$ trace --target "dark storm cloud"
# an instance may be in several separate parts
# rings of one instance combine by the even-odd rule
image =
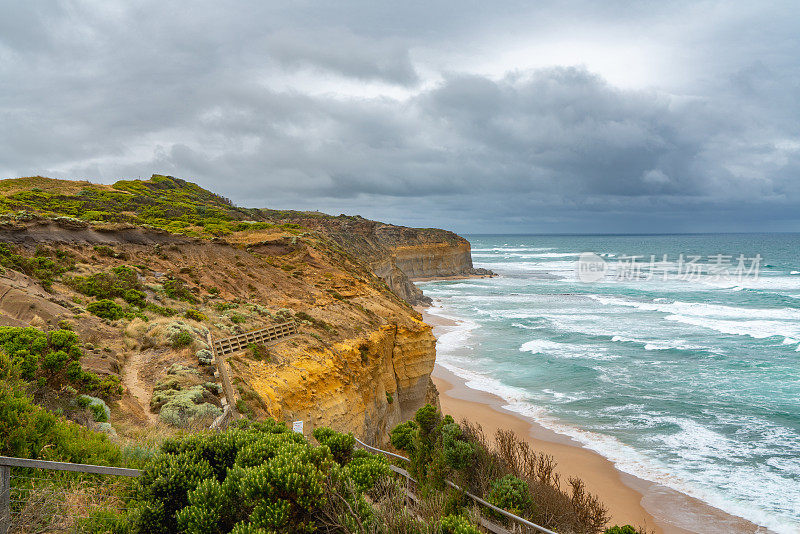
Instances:
[[[742,2],[725,9],[713,3],[632,4],[614,1],[603,8],[574,1],[530,8],[509,2],[465,8],[442,2],[409,5],[394,13],[373,3],[337,4],[336,9],[297,1],[291,8],[263,3],[192,3],[192,9],[159,3],[26,2],[6,5],[0,29],[0,173],[5,177],[35,174],[104,181],[166,173],[194,180],[245,205],[350,212],[406,224],[445,226],[463,231],[652,231],[800,229],[800,81],[798,25],[778,4],[769,9]],[[590,66],[539,61],[536,66],[502,65],[501,75],[487,73],[506,50],[525,39],[559,54],[561,34],[578,35],[602,46],[613,45],[613,33],[639,35],[629,43],[662,53],[646,60],[663,65],[652,82],[617,85]],[[608,64],[619,78],[617,64],[600,54],[598,69]]]

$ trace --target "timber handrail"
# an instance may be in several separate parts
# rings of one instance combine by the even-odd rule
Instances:
[[[137,469],[82,464],[28,459],[0,456],[0,466],[53,470],[77,472],[96,474],[136,477],[140,476],[141,472]]]
[[[141,471],[137,469],[71,463],[0,456],[0,534],[6,534],[11,531],[11,468],[27,468],[51,470],[131,477],[135,478],[141,476]]]
[[[557,534],[557,533],[523,518],[515,515],[494,505],[475,495],[465,490],[456,484],[448,480],[444,480],[447,485],[461,492],[474,501],[494,511],[519,524],[535,529],[544,534]],[[357,443],[366,449],[399,459],[406,462],[410,462],[409,458],[368,445],[357,438],[354,438]],[[411,481],[416,483],[416,480],[405,470],[394,466],[390,466],[394,472],[401,474]]]

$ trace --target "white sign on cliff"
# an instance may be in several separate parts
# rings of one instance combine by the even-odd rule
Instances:
[[[303,421],[301,420],[299,421],[294,421],[292,424],[292,430],[297,433],[303,434]]]

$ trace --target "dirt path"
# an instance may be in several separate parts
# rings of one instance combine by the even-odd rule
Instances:
[[[144,354],[138,351],[136,351],[128,357],[121,376],[123,384],[129,391],[139,404],[147,417],[149,425],[155,425],[158,421],[158,416],[150,411],[150,402],[152,395],[151,391],[139,377],[139,372],[146,364]]]

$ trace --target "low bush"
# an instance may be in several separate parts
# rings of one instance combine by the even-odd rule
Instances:
[[[6,353],[0,353],[0,437],[0,455],[28,458],[108,465],[119,465],[124,461],[120,449],[103,435],[89,430],[54,414],[41,407],[35,405],[26,391],[25,383],[19,375],[19,370]]]
[[[474,446],[463,436],[460,428],[450,416],[442,416],[432,405],[426,405],[418,410],[413,421],[408,421],[397,426],[390,432],[390,439],[393,446],[408,453],[411,461],[410,470],[427,488],[438,490],[443,489],[445,478],[467,465],[471,459],[474,452]]]
[[[146,308],[146,294],[142,291],[135,289],[129,289],[123,294],[122,298],[128,303],[137,307],[142,308]]]
[[[192,344],[194,340],[193,336],[190,332],[186,330],[182,330],[171,337],[170,341],[173,348],[180,348],[188,346]]]
[[[213,306],[218,312],[222,313],[226,311],[231,309],[235,309],[239,307],[239,304],[235,302],[220,302],[222,303],[217,303]]]
[[[147,303],[145,306],[145,310],[151,311],[159,315],[166,317],[170,317],[175,315],[176,311],[172,308],[161,306],[151,303]]]
[[[55,330],[47,333],[31,327],[0,327],[0,351],[9,357],[9,361],[15,367],[21,379],[37,384],[42,381],[54,390],[60,390],[66,385],[78,391],[94,393],[107,398],[121,393],[119,378],[113,375],[102,379],[92,373],[84,371],[80,363],[83,353],[76,333],[68,330]]]
[[[228,316],[228,317],[231,322],[235,324],[240,324],[245,322],[246,320],[245,316],[244,316],[240,314],[233,313]]]
[[[496,506],[516,515],[529,516],[533,504],[527,483],[515,476],[509,474],[491,483],[487,501]]]
[[[139,306],[144,306],[146,296],[142,291],[142,287],[138,280],[137,272],[133,267],[125,266],[118,266],[106,272],[100,272],[85,276],[75,276],[66,280],[67,284],[80,293],[100,299],[108,299],[121,298],[132,304]]]
[[[188,288],[184,284],[180,279],[168,279],[163,284],[164,291],[168,297],[177,300],[185,301],[193,304],[197,304],[198,300]]]
[[[336,432],[328,427],[321,427],[313,430],[313,436],[321,445],[325,445],[330,449],[335,461],[341,465],[347,464],[352,459],[355,443],[355,439],[352,433],[344,434]]]
[[[87,310],[94,315],[105,319],[112,320],[120,319],[126,316],[125,310],[113,301],[108,299],[103,299],[89,303],[87,306]]]
[[[214,363],[214,356],[211,350],[207,349],[199,349],[195,354],[198,360],[198,363],[202,365],[210,365]]]
[[[325,531],[354,531],[344,526],[368,525],[376,521],[373,510],[363,493],[373,488],[377,480],[389,474],[388,462],[364,452],[343,465],[336,463],[328,446],[313,447],[302,435],[290,432],[282,422],[251,423],[244,421],[236,428],[218,434],[198,435],[165,442],[160,453],[145,468],[137,481],[130,522],[133,533],[202,532],[312,532],[325,524]]]
[[[185,388],[155,391],[151,402],[161,406],[158,410],[160,420],[170,425],[181,428],[186,428],[198,420],[206,426],[217,417],[222,414],[222,409],[208,401],[210,392],[202,384]]]
[[[118,259],[126,259],[127,255],[123,252],[117,252],[109,246],[105,245],[96,245],[92,248],[98,255]],[[99,212],[90,212],[86,214],[90,218],[84,217],[87,220],[103,220],[103,215]]]
[[[184,317],[188,319],[194,320],[200,322],[205,321],[209,318],[207,316],[197,310],[193,309],[189,309],[184,313]]]
[[[636,528],[630,525],[626,525],[622,526],[615,525],[605,530],[603,534],[639,534]]]
[[[466,420],[457,425],[450,416],[443,416],[433,406],[427,405],[418,410],[413,420],[404,422],[392,429],[390,439],[394,447],[407,453],[410,459],[409,471],[417,478],[423,497],[442,493],[445,478],[451,480],[469,492],[482,496],[495,505],[555,531],[600,534],[605,528],[609,518],[607,510],[595,495],[587,493],[581,479],[571,478],[563,486],[552,457],[532,451],[527,443],[509,431],[497,431],[493,445],[489,444],[479,427],[471,425]],[[462,504],[454,502],[443,507],[459,514]],[[499,514],[494,519],[503,519]]]
[[[248,345],[248,352],[251,358],[258,361],[270,360],[270,355],[269,351],[265,345],[261,344],[252,343]]]
[[[442,534],[479,534],[480,530],[465,517],[457,515],[450,515],[440,519],[440,528]]]

